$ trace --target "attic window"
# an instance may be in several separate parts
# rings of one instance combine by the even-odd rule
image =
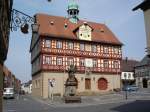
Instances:
[[[64,26],[66,29],[68,26],[66,22]]]
[[[104,33],[104,29],[102,28],[101,27],[100,32]]]
[[[49,23],[52,25],[55,23],[52,21]]]
[[[84,24],[87,25],[87,22],[85,20]]]

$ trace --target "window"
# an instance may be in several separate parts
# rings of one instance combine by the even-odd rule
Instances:
[[[97,67],[97,60],[95,58],[93,61],[93,67]]]
[[[80,66],[85,66],[85,59],[80,59]]]
[[[68,58],[67,63],[69,65],[73,65],[73,61],[74,63],[73,58]]]
[[[116,48],[114,48],[114,52],[115,54],[119,54],[119,50],[116,46]]]
[[[132,78],[131,77],[131,73],[128,73],[128,79]]]
[[[57,60],[57,65],[62,65],[62,58],[58,57]]]
[[[113,66],[113,68],[119,68],[119,66],[118,61],[114,61]]]
[[[109,47],[104,47],[104,53],[107,54],[109,53],[108,48]]]
[[[97,50],[97,46],[95,45],[90,46],[93,48],[91,48],[92,52],[96,52]]]
[[[124,78],[127,79],[127,75],[128,74],[124,73]]]
[[[68,49],[73,49],[73,42],[68,42]]]
[[[109,68],[109,61],[108,60],[104,60],[104,68]]]
[[[62,48],[62,41],[57,41],[56,46],[56,48]]]
[[[84,43],[80,43],[80,50],[82,51],[86,50],[85,49]]]
[[[50,65],[51,63],[51,57],[47,56],[45,56],[45,64],[46,64]]]
[[[49,40],[45,40],[45,47],[50,48],[51,46],[51,41]]]

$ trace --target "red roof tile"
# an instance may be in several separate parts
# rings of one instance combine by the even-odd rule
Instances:
[[[83,24],[84,24],[85,21],[81,20],[79,20],[77,24],[71,23],[67,18],[55,16],[52,16],[44,14],[37,14],[36,16],[36,20],[39,25],[40,25],[39,30],[39,34],[45,36],[49,36],[63,38],[70,39],[79,40],[79,39],[74,32],[77,28]],[[122,45],[122,44],[116,37],[109,29],[105,24],[103,24],[91,22],[86,21],[89,26],[92,27],[92,41],[95,42],[107,43],[109,44]],[[67,28],[65,28],[65,24],[67,24]],[[100,31],[103,30],[104,32]]]

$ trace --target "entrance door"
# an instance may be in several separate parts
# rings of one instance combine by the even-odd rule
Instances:
[[[85,88],[86,90],[90,90],[91,88],[91,79],[87,79],[86,77],[85,82]]]
[[[104,78],[100,78],[98,81],[98,89],[101,90],[106,90],[107,88],[107,80]]]
[[[148,86],[147,81],[148,80],[144,78],[143,81],[143,88],[147,88]]]

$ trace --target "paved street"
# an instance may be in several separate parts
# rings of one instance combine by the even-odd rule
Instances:
[[[149,107],[150,101],[150,95],[149,91],[138,91],[140,92],[136,92],[128,93],[128,100],[125,100],[124,93],[112,94],[105,95],[101,96],[86,96],[82,97],[82,103],[80,104],[68,104],[62,103],[64,102],[59,99],[55,98],[53,102],[52,102],[48,100],[43,100],[32,97],[28,95],[24,96],[22,96],[18,99],[16,99],[4,100],[4,112],[150,112],[150,105]]]

